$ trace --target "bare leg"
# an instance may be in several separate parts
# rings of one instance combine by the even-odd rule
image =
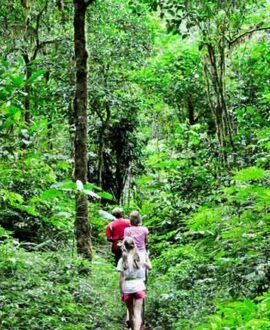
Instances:
[[[126,304],[128,311],[128,315],[130,324],[132,329],[134,329],[134,310],[133,299],[131,299],[127,301]]]
[[[142,321],[141,315],[142,313],[143,299],[139,299],[135,300],[134,298],[133,305],[133,310],[134,316],[133,314],[134,326],[134,330],[139,330],[141,329]]]
[[[127,307],[126,316],[126,323],[130,325],[131,323],[130,322],[129,311]],[[129,325],[128,328],[130,328]]]

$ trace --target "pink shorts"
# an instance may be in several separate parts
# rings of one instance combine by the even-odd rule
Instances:
[[[122,296],[122,301],[125,302],[126,302],[132,299],[144,299],[146,295],[145,292],[146,291],[139,291],[135,293],[123,293]]]

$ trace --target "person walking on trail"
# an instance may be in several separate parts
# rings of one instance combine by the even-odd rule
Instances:
[[[147,227],[143,226],[142,225],[141,217],[138,211],[132,211],[129,217],[131,226],[124,229],[124,238],[128,237],[132,237],[140,254],[144,254],[146,259],[148,259],[147,247],[148,243],[148,237],[149,231]]]
[[[112,253],[114,254],[115,264],[116,266],[118,262],[122,255],[122,250],[121,248],[122,242],[124,238],[124,229],[130,226],[130,221],[126,219],[124,219],[124,214],[123,209],[119,208],[114,208],[116,209],[113,209],[112,213],[115,218],[115,219],[106,226],[105,233],[108,241],[112,242]]]
[[[123,242],[123,253],[121,258],[118,263],[117,269],[120,273],[119,283],[122,297],[122,301],[126,304],[128,310],[129,320],[128,322],[132,330],[140,330],[142,325],[142,315],[143,301],[145,297],[145,289],[146,289],[144,280],[145,272],[145,268],[149,267],[148,263],[143,262],[141,258],[135,243],[134,239],[130,237],[126,237]]]
[[[152,267],[151,263],[147,249],[148,245],[148,236],[149,232],[148,228],[142,225],[142,222],[141,217],[138,211],[135,210],[130,213],[129,220],[130,218],[131,227],[126,228],[124,232],[124,238],[131,237],[134,241],[141,259],[141,261],[147,265],[144,270],[144,281],[146,285],[147,283],[148,276],[148,272]],[[145,304],[143,301],[142,313],[142,317],[143,321],[144,324]]]

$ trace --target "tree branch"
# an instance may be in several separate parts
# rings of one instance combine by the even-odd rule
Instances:
[[[45,45],[51,44],[64,41],[64,40],[68,40],[68,38],[62,38],[60,39],[55,39],[51,40],[43,41],[39,43],[39,49],[43,48]]]
[[[236,43],[246,36],[252,35],[254,33],[259,31],[263,31],[270,30],[270,27],[263,27],[259,28],[256,28],[252,30],[246,32],[238,36],[233,40],[228,40],[229,43],[229,47],[231,47]]]
[[[40,48],[39,31],[40,26],[41,18],[43,14],[47,9],[48,4],[48,0],[46,0],[44,7],[41,10],[38,14],[36,20],[36,26],[35,30],[36,38],[36,46],[32,57],[31,60],[34,60],[36,58],[38,51]]]

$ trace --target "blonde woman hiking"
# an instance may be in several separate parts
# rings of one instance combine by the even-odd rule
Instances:
[[[125,228],[124,233],[124,238],[129,237],[133,238],[134,241],[141,257],[143,262],[146,262],[149,266],[150,269],[151,267],[151,263],[149,258],[149,254],[147,250],[148,242],[148,236],[149,232],[148,228],[142,225],[142,222],[141,217],[138,211],[135,210],[131,212],[129,217],[131,226],[127,228]],[[147,272],[146,270],[145,277],[145,282],[147,279]]]
[[[132,211],[129,216],[130,222],[131,227],[125,228],[124,231],[124,238],[127,237],[132,237],[137,247],[140,252],[146,252],[146,250],[148,242],[148,235],[149,231],[148,228],[142,225],[141,217],[138,211]]]

